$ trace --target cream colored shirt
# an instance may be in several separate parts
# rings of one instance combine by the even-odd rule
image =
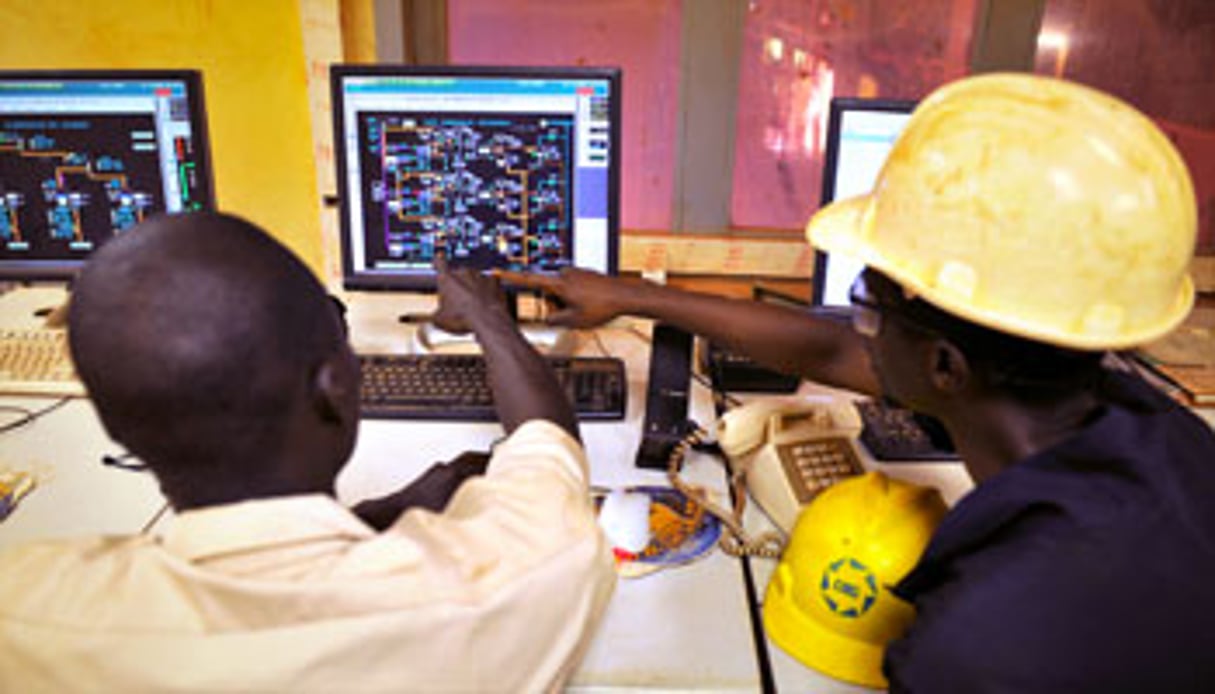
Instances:
[[[496,448],[486,476],[465,482],[442,514],[410,509],[387,531],[377,534],[328,495],[295,496],[185,511],[159,536],[109,537],[29,544],[0,555],[0,691],[280,691],[303,692],[393,691],[530,692],[558,688],[570,676],[612,592],[616,575],[588,496],[586,458],[576,441],[551,423],[533,420]]]

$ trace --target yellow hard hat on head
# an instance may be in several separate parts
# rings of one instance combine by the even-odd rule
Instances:
[[[937,491],[890,478],[876,471],[837,483],[820,493],[800,514],[777,568],[767,587],[762,611],[765,628],[772,640],[795,659],[835,678],[872,687],[883,687],[887,684],[880,668],[886,644],[903,633],[914,617],[914,607],[891,594],[889,589],[913,568],[947,509]]]
[[[1194,290],[1188,271],[1197,233],[1197,208],[1189,172],[1170,141],[1147,117],[1121,101],[1096,90],[1062,80],[1025,74],[993,74],[961,79],[937,90],[918,106],[892,150],[871,194],[834,203],[817,212],[806,228],[810,242],[824,251],[849,255],[886,274],[914,294],[952,314],[993,329],[1042,342],[1080,350],[1120,349],[1153,341],[1181,323],[1193,304]]]

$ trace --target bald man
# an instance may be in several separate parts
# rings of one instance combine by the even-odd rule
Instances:
[[[485,348],[499,414],[509,437],[496,447],[485,474],[463,483],[440,513],[411,504],[401,492],[351,511],[334,500],[334,480],[352,452],[358,427],[359,368],[338,310],[306,267],[263,231],[234,216],[201,214],[157,217],[101,248],[75,285],[69,320],[70,344],[78,372],[109,435],[148,465],[177,514],[163,534],[53,541],[26,545],[0,555],[0,690],[485,690],[538,690],[558,687],[569,677],[610,595],[615,575],[588,496],[586,463],[573,414],[543,359],[520,337],[491,280],[468,272],[442,272],[440,316],[447,327],[472,330]]]

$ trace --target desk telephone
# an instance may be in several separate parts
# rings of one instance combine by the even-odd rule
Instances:
[[[855,442],[863,424],[852,403],[836,398],[817,396],[787,396],[758,400],[728,411],[718,420],[716,433],[718,444],[726,456],[733,475],[742,477],[754,500],[785,533],[790,533],[802,507],[809,503],[819,491],[846,477],[863,473]]]

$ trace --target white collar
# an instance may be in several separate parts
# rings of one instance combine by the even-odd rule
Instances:
[[[173,518],[161,536],[162,545],[171,553],[191,561],[224,554],[254,550],[259,548],[327,539],[366,539],[374,536],[376,532],[332,497],[323,493],[267,498],[199,508],[182,512]]]

